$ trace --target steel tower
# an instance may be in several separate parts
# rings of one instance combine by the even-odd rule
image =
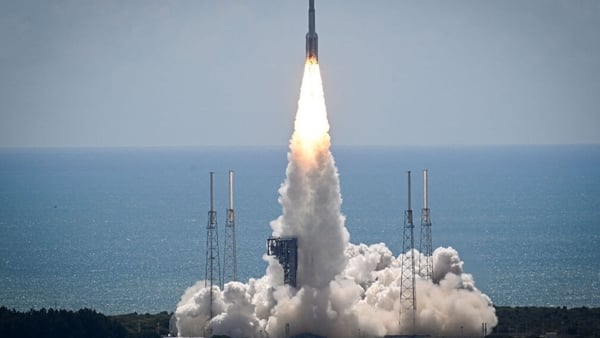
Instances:
[[[236,244],[235,221],[235,216],[233,204],[233,176],[234,172],[230,169],[229,174],[229,206],[226,211],[225,232],[224,252],[223,273],[222,283],[229,281],[237,281],[237,261]]]
[[[430,210],[428,207],[428,171],[424,169],[423,174],[424,189],[423,202],[423,207],[421,215],[421,223],[420,246],[420,251],[425,257],[419,261],[419,269],[425,280],[432,280],[433,274],[432,240]]]
[[[412,318],[412,326],[413,332],[415,327],[416,294],[415,281],[415,268],[414,245],[414,231],[413,216],[411,206],[411,172],[407,172],[408,182],[408,207],[405,211],[403,235],[402,263],[401,272],[400,307],[400,311],[403,312],[409,313]]]
[[[289,285],[295,288],[297,287],[297,255],[298,241],[296,237],[269,237],[267,240],[267,254],[270,256],[275,256],[278,260],[282,267],[284,272],[284,284]]]
[[[214,318],[213,307],[213,286],[221,287],[220,280],[220,275],[221,275],[219,259],[218,236],[216,211],[214,209],[214,205],[213,172],[210,172],[210,209],[208,212],[207,235],[205,269],[205,287],[210,287],[210,318]]]

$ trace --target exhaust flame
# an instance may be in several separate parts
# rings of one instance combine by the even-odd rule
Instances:
[[[472,276],[463,272],[463,264],[454,248],[438,248],[433,253],[434,274],[432,280],[424,279],[425,273],[417,270],[416,293],[417,309],[413,316],[403,312],[400,302],[400,281],[404,254],[395,257],[383,243],[370,245],[349,243],[349,236],[341,210],[342,201],[337,170],[330,148],[329,127],[319,67],[315,60],[307,59],[305,66],[294,129],[291,139],[285,180],[279,190],[282,215],[270,223],[274,236],[298,238],[297,290],[283,283],[283,269],[275,257],[263,256],[268,265],[265,276],[258,279],[251,279],[245,284],[238,282],[226,283],[223,290],[216,286],[209,290],[202,280],[186,290],[177,306],[174,316],[179,336],[199,336],[222,335],[261,338],[291,336],[307,332],[332,338],[362,336],[378,337],[395,334],[463,335],[476,336],[481,334],[482,322],[491,330],[498,322],[490,299],[475,287]],[[414,255],[417,267],[427,258],[416,250],[407,254]],[[399,226],[396,240],[401,240],[401,227]],[[213,302],[211,312],[210,298]]]
[[[325,286],[346,266],[345,249],[348,243],[349,235],[344,225],[345,219],[341,212],[341,197],[338,176],[333,157],[329,151],[330,145],[329,127],[320,73],[319,64],[306,61],[295,122],[295,127],[290,143],[289,161],[286,173],[286,179],[279,190],[280,196],[279,200],[283,210],[282,216],[270,223],[275,236],[293,236],[298,238],[298,284],[321,288]]]
[[[292,151],[297,150],[301,151],[307,155],[312,156],[315,151],[327,149],[330,147],[329,127],[320,72],[319,64],[307,61],[305,65],[304,74],[302,81],[300,96],[298,103],[298,108],[295,120],[294,132],[292,136],[291,145]]]

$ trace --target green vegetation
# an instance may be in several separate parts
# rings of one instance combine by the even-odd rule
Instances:
[[[135,313],[112,316],[109,317],[115,320],[123,326],[127,331],[128,337],[133,338],[148,338],[166,336],[169,332],[169,323],[172,313],[164,312],[156,314],[139,314]]]
[[[67,338],[85,337],[96,338],[157,338],[168,334],[169,323],[172,313],[164,312],[156,314],[140,314],[136,313],[112,316],[106,316],[88,308],[76,311],[45,309],[22,312],[0,307],[0,337],[43,337],[52,338],[56,337]],[[558,336],[581,337],[600,337],[600,308],[577,308],[515,307],[495,307],[499,322],[492,335],[496,337],[539,337],[548,332],[555,332]]]
[[[76,311],[48,309],[32,310],[21,312],[4,307],[0,307],[0,337],[47,338],[85,338],[157,338],[168,334],[170,314],[164,311],[158,314],[131,314],[112,316],[106,316],[90,309],[84,309]]]
[[[494,330],[494,334],[510,337],[515,336],[537,337],[548,332],[554,332],[561,336],[588,337],[600,337],[600,308],[588,308],[584,307],[567,309],[566,307],[559,308],[537,307],[496,307],[496,312],[499,321],[498,325]]]
[[[65,337],[69,338],[73,337],[106,338],[123,338],[127,337],[127,332],[119,323],[93,310],[88,309],[84,309],[76,311],[58,310],[50,309],[32,310],[25,312],[18,312],[14,310],[10,310],[5,307],[0,307],[0,337],[22,337],[26,338],[43,337],[52,338],[57,337]]]

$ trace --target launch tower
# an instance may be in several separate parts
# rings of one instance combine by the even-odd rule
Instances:
[[[237,262],[236,243],[235,220],[235,216],[233,204],[233,171],[229,170],[229,206],[226,211],[225,232],[224,252],[223,271],[223,276],[222,280],[224,284],[226,281],[237,281]]]
[[[220,275],[221,275],[219,259],[218,236],[216,211],[214,209],[214,205],[213,172],[210,172],[210,209],[208,212],[206,252],[205,269],[205,288],[210,287],[210,318],[213,318],[213,286],[221,286],[220,281]]]
[[[430,210],[428,207],[428,174],[427,169],[423,171],[424,194],[423,207],[421,215],[421,223],[420,246],[420,252],[425,256],[424,259],[419,261],[419,269],[425,280],[432,280],[433,274],[432,240]]]
[[[405,211],[403,234],[403,240],[401,278],[400,303],[400,308],[403,313],[408,314],[412,316],[413,330],[414,332],[415,322],[416,299],[415,290],[415,268],[414,245],[414,231],[413,216],[411,206],[411,172],[407,171],[408,182],[408,207]]]
[[[284,283],[295,288],[297,287],[296,277],[297,271],[297,237],[270,237],[267,241],[267,254],[271,256],[276,256],[284,271]]]

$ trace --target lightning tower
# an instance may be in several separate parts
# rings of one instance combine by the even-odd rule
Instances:
[[[401,271],[400,307],[402,313],[409,314],[412,318],[412,326],[413,332],[415,327],[416,298],[415,277],[414,237],[414,231],[413,216],[411,206],[411,172],[407,172],[408,182],[408,207],[405,211],[403,234],[403,247],[402,251],[403,255]]]
[[[235,216],[233,204],[233,171],[229,170],[229,206],[226,211],[225,232],[224,252],[223,271],[223,283],[230,281],[237,281],[237,263],[236,244],[235,221]]]
[[[419,265],[420,263],[419,269],[425,280],[432,280],[433,274],[432,240],[430,210],[428,207],[428,171],[424,169],[423,174],[424,194],[423,207],[421,215],[421,223],[420,246],[420,252],[425,256],[425,260],[420,260]]]
[[[210,287],[210,318],[214,318],[213,307],[213,286],[220,287],[220,275],[221,275],[219,259],[218,236],[216,211],[214,209],[213,172],[210,172],[210,209],[208,212],[206,252],[205,269],[205,288]]]

